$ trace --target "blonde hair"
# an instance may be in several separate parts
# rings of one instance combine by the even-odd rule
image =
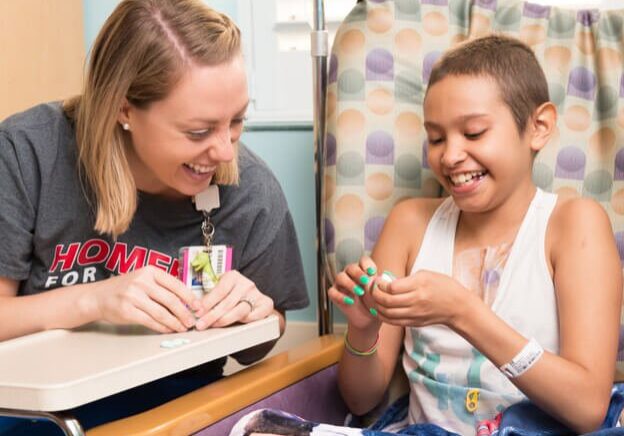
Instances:
[[[95,230],[116,237],[128,229],[137,207],[137,188],[126,157],[126,136],[118,122],[119,111],[125,99],[134,106],[146,108],[153,102],[165,98],[190,64],[218,65],[229,61],[240,53],[240,32],[231,19],[195,0],[123,0],[106,21],[93,46],[82,94],[64,103],[65,113],[74,121],[78,152],[79,170],[95,206]],[[221,184],[238,184],[238,164],[236,159],[218,166],[214,182]]]

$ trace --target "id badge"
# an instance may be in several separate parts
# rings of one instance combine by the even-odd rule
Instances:
[[[213,289],[216,285],[220,276],[232,268],[232,247],[224,245],[213,245],[209,251],[206,246],[192,246],[182,247],[179,251],[179,279],[194,293],[197,298],[201,298],[206,293]]]

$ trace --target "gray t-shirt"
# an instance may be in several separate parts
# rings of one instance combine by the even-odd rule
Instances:
[[[57,102],[41,105],[11,117],[0,124],[0,276],[20,281],[18,295],[34,294],[60,287],[99,280],[152,264],[177,276],[179,247],[191,245],[202,245],[201,216],[190,199],[174,200],[140,192],[137,211],[129,229],[115,241],[94,231],[94,214],[78,175],[74,129]],[[214,243],[233,246],[232,267],[253,281],[260,291],[272,298],[277,309],[281,311],[306,307],[309,302],[294,226],[281,187],[265,163],[241,144],[239,150],[240,186],[219,186],[221,207],[211,212],[211,219],[216,228]]]

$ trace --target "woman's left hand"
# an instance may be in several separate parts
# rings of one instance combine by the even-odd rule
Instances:
[[[202,308],[195,313],[198,319],[195,325],[196,329],[201,330],[211,327],[224,327],[237,322],[247,323],[268,317],[274,310],[274,304],[271,298],[261,293],[253,282],[237,271],[233,270],[225,273],[221,276],[215,288],[202,298]]]
[[[452,327],[464,310],[469,299],[477,297],[474,293],[467,289],[454,279],[447,275],[425,270],[420,270],[414,274],[403,278],[397,279],[390,283],[378,281],[371,294],[376,303],[379,317],[383,321],[393,325],[419,327],[434,324],[442,324]]]

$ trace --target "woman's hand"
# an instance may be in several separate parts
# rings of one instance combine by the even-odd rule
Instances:
[[[381,324],[379,320],[376,316],[376,311],[374,301],[372,300],[370,291],[377,277],[377,267],[370,257],[364,256],[360,259],[359,264],[350,264],[341,272],[336,277],[335,283],[328,291],[328,295],[331,300],[344,314],[348,321],[349,328],[354,329],[368,330],[371,329],[378,330]]]
[[[419,327],[434,324],[443,324],[452,328],[462,314],[467,299],[478,298],[474,293],[468,290],[453,278],[447,275],[425,270],[420,270],[414,274],[403,278],[397,279],[390,283],[379,280],[376,287],[371,293],[372,298],[377,309],[381,320],[393,325]]]
[[[183,283],[166,272],[154,266],[147,266],[134,271],[92,284],[95,288],[94,296],[97,319],[106,321],[116,324],[140,324],[160,333],[182,332],[187,330],[195,324],[195,319],[189,308],[198,309],[199,303]]]
[[[221,276],[215,288],[203,297],[200,310],[196,312],[198,319],[195,326],[199,331],[209,327],[222,327],[230,325],[236,322],[247,323],[265,318],[274,312],[274,304],[271,298],[261,293],[253,282],[236,270],[226,272]]]

